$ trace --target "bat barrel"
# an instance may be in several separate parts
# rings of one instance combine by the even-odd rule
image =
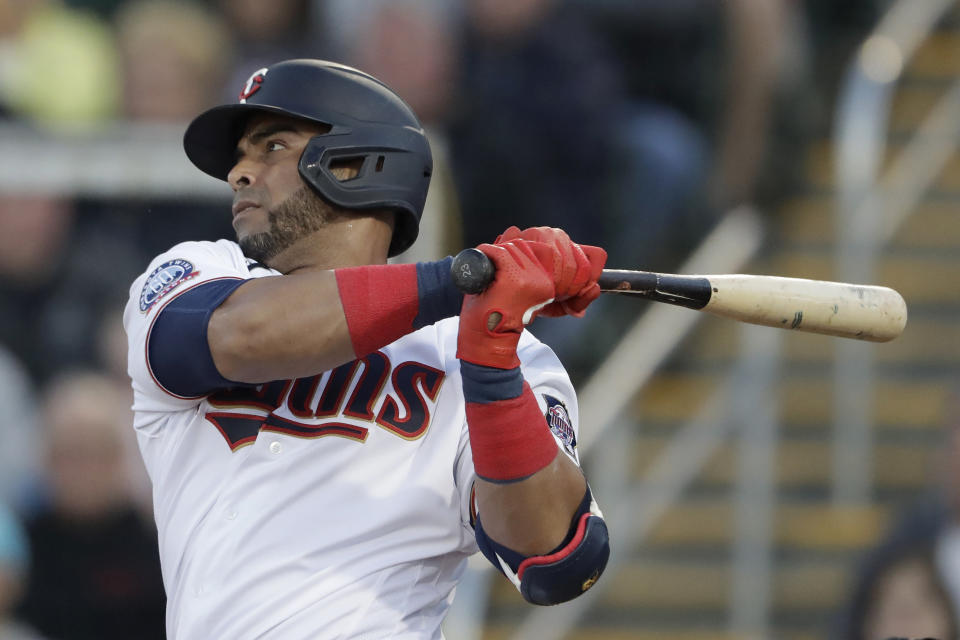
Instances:
[[[768,276],[734,275],[708,276],[714,293],[703,310],[713,314],[755,324],[869,341],[884,342],[894,339],[902,333],[907,319],[907,307],[900,293],[885,287]]]

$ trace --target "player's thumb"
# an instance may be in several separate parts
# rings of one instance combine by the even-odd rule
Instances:
[[[599,278],[606,263],[607,257],[607,252],[602,248],[590,245],[580,245],[580,246],[590,263],[591,277],[591,282],[596,282]]]

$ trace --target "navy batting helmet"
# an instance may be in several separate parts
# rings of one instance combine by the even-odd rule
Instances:
[[[238,103],[215,107],[201,114],[189,125],[184,137],[184,146],[189,159],[202,171],[224,181],[235,162],[235,151],[246,121],[252,113],[264,112],[288,115],[331,126],[329,132],[312,138],[303,151],[299,163],[300,176],[330,203],[349,209],[392,209],[396,211],[395,227],[389,251],[390,257],[399,254],[411,245],[416,238],[432,171],[432,156],[422,126],[409,106],[383,83],[368,74],[344,65],[318,60],[301,59],[284,61],[255,72],[242,88]],[[331,162],[363,159],[358,176],[341,182],[330,172]]]

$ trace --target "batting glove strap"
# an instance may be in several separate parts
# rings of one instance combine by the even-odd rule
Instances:
[[[480,478],[492,483],[509,483],[521,481],[550,464],[558,454],[558,446],[528,384],[522,380],[521,392],[517,397],[486,402],[466,402],[465,409],[475,471]],[[498,390],[494,385],[485,392],[490,397],[494,397],[514,384],[505,378]],[[469,395],[475,399],[482,396],[480,391],[472,390]],[[465,397],[472,383],[465,378]]]
[[[345,268],[335,270],[339,293],[356,357],[362,357],[387,345],[415,330],[459,313],[463,297],[453,284],[449,276],[452,256],[440,261],[412,264],[373,265]]]

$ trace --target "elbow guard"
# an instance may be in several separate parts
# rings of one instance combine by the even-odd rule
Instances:
[[[476,525],[476,535],[479,547],[486,557],[510,579],[529,603],[541,605],[553,605],[572,600],[590,588],[598,580],[606,565],[609,557],[609,541],[607,528],[602,516],[588,489],[573,521],[573,525],[565,541],[554,551],[546,555],[525,557],[495,542],[486,535],[478,518]]]
[[[609,555],[609,547],[607,527],[602,517],[588,512],[581,516],[573,539],[557,552],[544,556],[529,557],[520,564],[517,576],[520,581],[520,590],[526,601],[540,605],[550,605],[562,603],[577,597],[591,587],[599,578],[606,565]]]

